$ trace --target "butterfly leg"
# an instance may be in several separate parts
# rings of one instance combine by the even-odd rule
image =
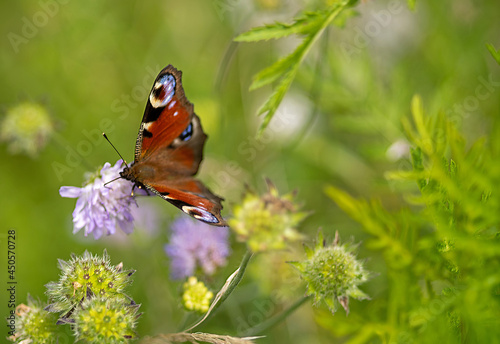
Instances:
[[[133,197],[135,196],[134,191],[135,188],[137,187],[137,188],[145,191],[148,196],[152,196],[151,195],[150,191],[141,184],[137,184],[137,183],[133,185],[131,193],[131,197]]]
[[[145,187],[142,185],[141,185],[136,186],[140,189],[145,191],[148,196],[151,196],[151,194],[149,190]]]

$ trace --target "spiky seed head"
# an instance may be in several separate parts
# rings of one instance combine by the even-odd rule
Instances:
[[[122,298],[118,297],[105,298],[97,296],[86,300],[76,309],[73,315],[74,323],[73,329],[76,339],[84,343],[128,343],[130,339],[134,338],[136,335],[134,331],[136,326],[138,305],[134,305],[126,304]]]
[[[363,263],[357,259],[353,252],[356,247],[348,244],[341,244],[337,233],[333,244],[327,245],[320,230],[318,236],[317,243],[314,249],[305,246],[307,259],[300,262],[291,262],[298,270],[302,278],[307,284],[307,290],[306,294],[313,296],[316,304],[322,301],[326,303],[330,310],[334,313],[340,304],[345,310],[347,314],[349,311],[349,296],[358,300],[370,298],[357,287],[367,281],[370,277],[370,273],[364,269]]]
[[[115,266],[111,264],[110,259],[106,251],[104,251],[103,256],[98,256],[85,251],[82,257],[73,255],[69,261],[59,260],[59,266],[61,270],[59,281],[47,284],[47,294],[51,303],[47,309],[52,312],[69,312],[85,300],[94,296],[107,297],[117,297],[126,298],[124,291],[126,287],[131,281],[130,277],[133,271],[124,271],[120,265]]]

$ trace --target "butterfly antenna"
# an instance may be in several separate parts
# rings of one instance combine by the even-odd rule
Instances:
[[[105,187],[107,187],[107,185],[117,180],[122,179],[121,175],[120,177],[118,177],[107,182],[102,185]]]
[[[122,160],[125,164],[127,167],[128,165],[125,160],[121,155],[114,145],[111,142],[108,138],[105,133],[102,134],[103,136],[113,148],[117,153]]]

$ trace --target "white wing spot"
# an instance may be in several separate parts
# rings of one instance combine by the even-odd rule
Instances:
[[[175,100],[171,101],[168,105],[168,109],[171,109],[176,103],[176,101]]]
[[[184,206],[183,205],[182,210],[183,211],[189,215],[193,216],[195,218],[206,222],[213,223],[218,223],[219,221],[214,215],[207,211],[203,209],[191,206]]]

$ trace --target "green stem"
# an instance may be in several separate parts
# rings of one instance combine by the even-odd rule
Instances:
[[[291,151],[295,149],[297,145],[301,142],[312,127],[316,120],[319,114],[319,106],[318,104],[321,96],[323,83],[322,78],[322,74],[323,61],[328,59],[323,57],[328,55],[328,46],[329,38],[328,31],[326,31],[322,39],[323,39],[321,48],[319,56],[316,63],[313,80],[309,94],[313,107],[310,116],[308,120],[303,126],[302,130],[298,133],[294,140],[285,148]]]
[[[177,332],[181,332],[190,322],[191,324],[192,314],[194,313],[190,312],[185,312],[185,313],[182,320],[180,324],[177,328],[178,328]]]
[[[245,331],[240,337],[246,337],[258,335],[271,328],[285,319],[290,315],[303,304],[310,299],[310,296],[304,296],[293,304],[288,308],[277,315]]]

